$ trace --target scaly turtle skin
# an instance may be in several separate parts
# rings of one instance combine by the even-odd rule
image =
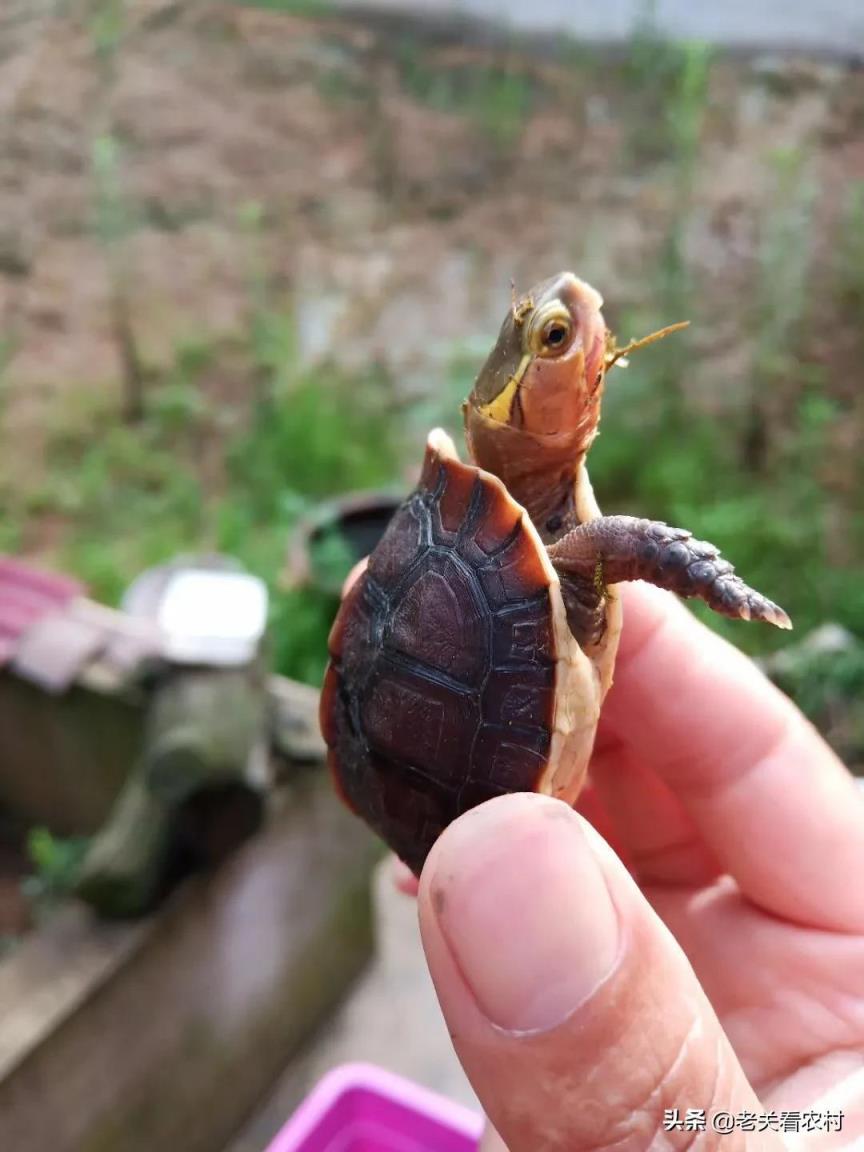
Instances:
[[[330,657],[321,698],[321,723],[336,786],[343,798],[418,875],[431,847],[446,825],[466,810],[500,793],[534,790],[575,802],[585,778],[602,703],[611,683],[621,624],[617,583],[642,578],[686,597],[699,597],[724,615],[790,627],[786,613],[741,581],[715,548],[665,524],[624,516],[602,517],[591,488],[584,459],[597,430],[606,371],[623,357],[603,319],[599,294],[566,272],[517,299],[463,409],[472,464],[460,463],[453,444],[440,429],[430,433],[420,483],[396,514],[362,574],[343,602],[330,635]]]

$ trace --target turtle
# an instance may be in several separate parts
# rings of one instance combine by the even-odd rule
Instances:
[[[419,482],[397,511],[338,610],[329,638],[329,660],[320,697],[320,720],[332,779],[339,795],[418,876],[434,842],[449,823],[471,808],[506,792],[537,791],[574,804],[584,784],[603,700],[611,684],[622,621],[618,584],[641,578],[686,598],[697,597],[723,616],[792,627],[783,609],[743,582],[714,546],[663,522],[599,512],[585,460],[597,432],[606,373],[630,352],[680,325],[620,348],[603,319],[601,294],[572,272],[563,272],[514,297],[498,337],[462,408],[470,463],[460,460],[452,439],[440,428],[429,432]]]

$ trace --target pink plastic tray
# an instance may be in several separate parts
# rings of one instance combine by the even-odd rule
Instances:
[[[267,1152],[476,1152],[483,1125],[482,1118],[475,1113],[373,1065],[351,1064],[336,1068],[319,1083],[268,1148]]]

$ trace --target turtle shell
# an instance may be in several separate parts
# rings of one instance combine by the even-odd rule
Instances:
[[[431,434],[418,487],[396,513],[363,573],[344,600],[330,635],[330,657],[321,700],[321,723],[337,788],[346,803],[372,827],[417,874],[431,846],[448,823],[478,803],[507,792],[542,790],[553,744],[561,646],[568,643],[560,627],[564,616],[557,579],[534,527],[496,477],[460,462],[444,433]]]

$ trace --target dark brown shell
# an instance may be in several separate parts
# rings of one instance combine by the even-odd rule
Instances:
[[[494,478],[439,452],[431,439],[418,488],[397,512],[363,574],[344,601],[330,635],[330,656],[321,702],[321,727],[329,749],[329,762],[340,794],[417,874],[432,845],[446,825],[469,808],[504,792],[536,789],[549,757],[555,702],[556,651],[550,580],[539,541],[520,510]]]

